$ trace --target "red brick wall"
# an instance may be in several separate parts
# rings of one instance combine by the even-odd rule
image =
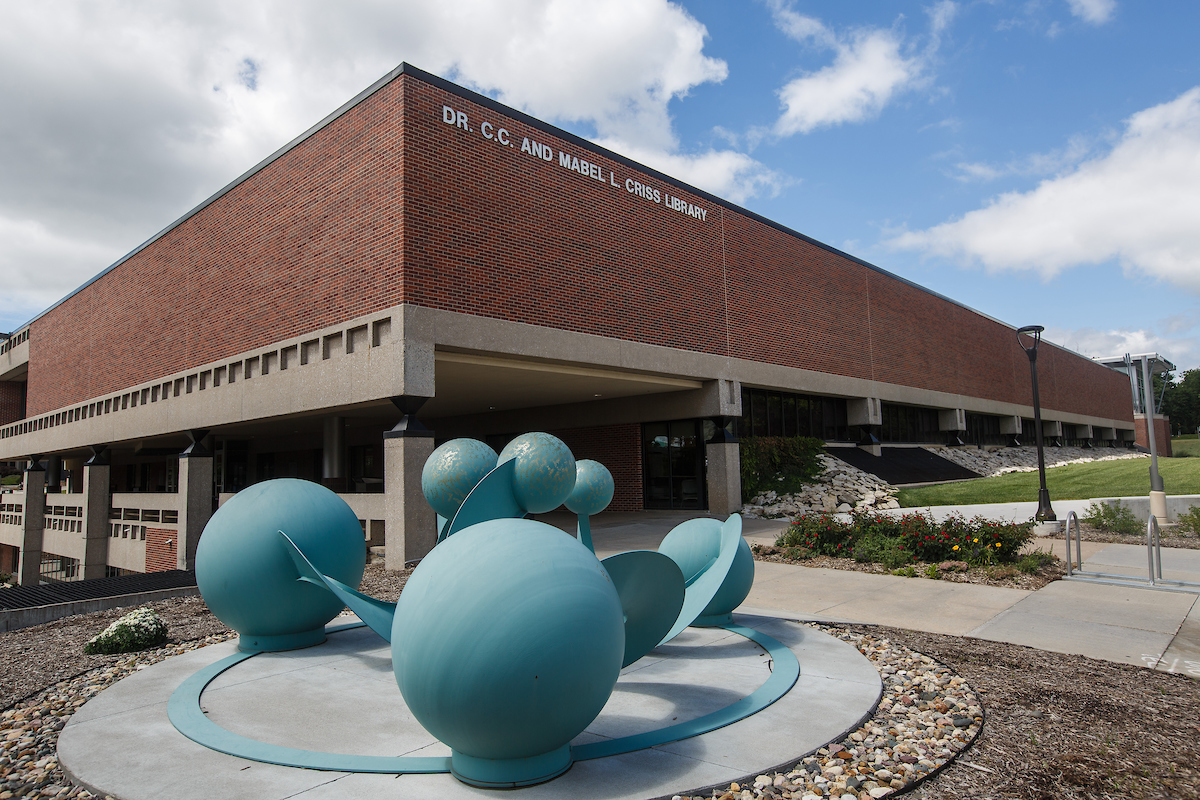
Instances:
[[[1154,421],[1155,444],[1158,455],[1165,457],[1173,457],[1171,446],[1169,416],[1161,418],[1156,416]],[[1150,444],[1144,415],[1134,419],[1135,443],[1148,449]]]
[[[177,568],[176,555],[179,536],[178,530],[148,527],[146,541],[146,572],[169,571]],[[168,545],[166,540],[171,540],[172,544]]]
[[[1017,403],[1031,403],[1027,363],[1011,329],[774,227],[416,78],[406,74],[383,88],[35,323],[31,344],[29,411],[32,415],[401,302],[481,315]],[[1131,420],[1126,377],[1047,345],[1039,362],[1043,408]],[[666,197],[677,196],[705,210],[703,222],[666,207]],[[594,164],[593,176],[559,166],[560,151]],[[520,150],[525,138],[554,149],[550,162]],[[469,131],[442,121],[446,105],[466,114]],[[631,194],[627,179],[659,191],[659,203]],[[512,146],[497,143],[498,129],[506,128]],[[97,369],[76,369],[103,353]],[[484,121],[494,125],[491,140],[482,135]]]
[[[0,573],[6,573],[14,576],[17,572],[19,548],[6,545],[0,545]]]
[[[1032,404],[1028,362],[1009,327],[752,218],[724,207],[438,88],[414,80],[407,96],[407,186],[422,202],[409,204],[408,224],[415,234],[406,240],[406,302],[821,371],[1008,402]],[[1132,417],[1124,375],[1047,344],[1038,355],[1042,407],[1128,420]],[[708,212],[702,222],[627,192],[627,177],[698,205]],[[560,150],[595,163],[603,181],[564,169],[558,162]],[[520,150],[525,138],[554,147],[552,163]],[[508,129],[512,148],[480,134],[483,122]],[[444,105],[466,114],[469,130],[443,122]]]
[[[615,489],[613,499],[607,510],[616,511],[634,511],[643,509],[643,482],[641,452],[641,426],[636,424],[558,430],[550,432],[565,442],[577,460],[589,459],[602,463],[613,474]]]
[[[33,323],[30,341],[29,414],[34,415],[237,352],[399,303],[404,283],[400,264],[404,191],[402,185],[402,82],[392,82],[283,156]]]
[[[5,425],[22,418],[21,411],[21,383],[9,381],[0,382],[0,425]]]

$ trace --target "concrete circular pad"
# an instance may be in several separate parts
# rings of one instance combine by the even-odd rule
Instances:
[[[208,750],[179,734],[167,719],[166,702],[175,688],[197,670],[236,651],[232,642],[186,653],[130,675],[81,707],[59,735],[59,760],[68,775],[97,794],[130,800],[157,798],[281,798],[477,797],[490,791],[464,785],[448,774],[416,775],[351,774],[289,768],[249,761]],[[776,703],[753,716],[705,735],[624,755],[578,762],[564,775],[548,783],[515,791],[528,797],[653,798],[734,780],[793,760],[849,732],[872,712],[883,688],[874,666],[850,645],[808,627],[768,617],[736,615],[737,623],[764,632],[795,652],[802,671],[796,685]],[[233,732],[272,744],[318,751],[388,756],[449,756],[449,749],[423,730],[408,711],[392,676],[389,646],[366,628],[334,633],[325,644],[304,650],[259,655],[223,673],[207,687],[200,701],[210,720]],[[770,660],[758,644],[725,630],[692,628],[625,669],[604,711],[573,744],[631,735],[703,716],[751,693],[769,677]]]

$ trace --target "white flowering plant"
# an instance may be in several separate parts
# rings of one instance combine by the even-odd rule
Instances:
[[[91,639],[84,647],[85,654],[111,654],[132,652],[163,644],[167,641],[168,626],[151,608],[140,608],[123,616]]]

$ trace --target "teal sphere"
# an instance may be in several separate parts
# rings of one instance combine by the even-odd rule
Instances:
[[[578,460],[576,464],[576,478],[574,487],[564,502],[565,506],[573,513],[591,516],[602,512],[611,502],[615,489],[614,480],[609,470],[601,463],[591,460]]]
[[[467,495],[497,463],[497,455],[494,450],[482,441],[466,438],[450,440],[435,449],[426,462],[422,470],[421,483],[424,496],[436,513],[447,519],[452,519]]]
[[[284,531],[320,572],[354,588],[360,584],[365,566],[364,535],[355,513],[335,493],[316,483],[295,479],[280,479],[261,482],[239,492],[216,511],[206,526],[197,547],[196,579],[202,598],[216,617],[240,634],[240,647],[245,650],[284,650],[323,642],[325,625],[342,610],[344,604],[325,588],[297,580],[298,572],[278,531]]]
[[[576,481],[576,463],[570,450],[561,440],[547,433],[535,432],[520,435],[503,448],[499,456],[499,463],[515,458],[514,495],[519,505],[530,513],[545,513],[557,508],[570,494]]]
[[[440,543],[420,564],[406,583],[394,616],[392,636],[393,667],[398,686],[412,714],[432,734],[459,753],[482,759],[520,759],[546,754],[565,746],[594,720],[610,697],[621,668],[625,646],[622,606],[610,577],[592,553],[574,538],[549,525],[526,519],[497,519],[471,526]]]
[[[690,582],[713,560],[719,556],[722,522],[718,519],[698,518],[684,522],[672,529],[660,544],[658,551],[672,558],[680,568],[686,582]],[[752,588],[754,577],[754,557],[744,538],[739,537],[734,560],[717,593],[701,613],[702,616],[717,616],[730,613],[744,601]]]

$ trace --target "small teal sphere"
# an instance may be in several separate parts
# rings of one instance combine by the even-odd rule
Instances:
[[[614,480],[609,470],[601,463],[591,460],[578,460],[576,464],[576,478],[574,487],[564,503],[567,508],[574,513],[588,516],[600,513],[611,503],[615,489]]]
[[[319,571],[355,588],[362,580],[365,563],[364,535],[355,513],[335,493],[316,483],[295,479],[279,479],[259,483],[237,493],[211,517],[198,544],[196,559],[196,580],[203,599],[215,616],[240,634],[243,650],[279,650],[316,644],[324,640],[324,625],[340,612],[344,604],[325,588],[297,580],[298,572],[278,531],[283,530]]]
[[[679,566],[686,582],[690,582],[713,560],[719,556],[722,522],[718,519],[698,518],[684,522],[672,529],[660,544],[658,551],[672,558]],[[740,537],[733,562],[718,591],[702,612],[702,616],[717,616],[730,613],[744,601],[752,588],[754,576],[754,566],[753,555],[745,539]]]
[[[461,754],[486,759],[527,758],[549,753],[566,745],[595,719],[609,698],[619,674],[625,648],[622,606],[610,577],[593,554],[576,539],[551,526],[528,519],[498,519],[468,527],[442,542],[422,561],[407,582],[396,609],[392,637],[393,668],[400,691],[413,715],[429,732]]]
[[[494,450],[482,441],[466,438],[450,440],[435,449],[424,465],[421,478],[423,494],[436,513],[447,519],[452,519],[467,495],[497,463],[497,455]]]
[[[576,481],[576,463],[570,450],[561,440],[547,433],[535,432],[520,435],[511,441],[499,454],[499,463],[515,458],[514,494],[519,505],[530,513],[545,513],[558,507],[570,494]]]

